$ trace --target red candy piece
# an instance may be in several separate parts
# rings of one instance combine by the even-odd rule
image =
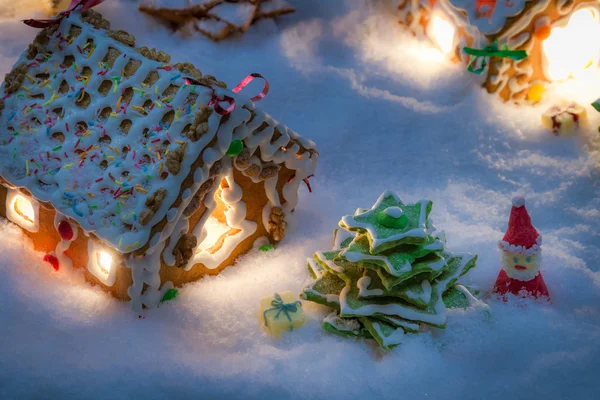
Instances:
[[[59,262],[57,258],[53,255],[49,254],[46,254],[43,259],[43,261],[50,263],[55,270],[58,271],[59,269]]]
[[[67,221],[64,220],[59,223],[58,228],[58,232],[62,239],[67,241],[72,239],[73,237],[73,231],[70,225]]]

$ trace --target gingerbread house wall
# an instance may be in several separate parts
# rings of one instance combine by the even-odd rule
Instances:
[[[160,270],[161,285],[170,281],[176,287],[201,279],[204,275],[216,275],[228,266],[232,265],[238,257],[252,249],[257,239],[266,237],[273,243],[272,237],[265,227],[262,221],[262,214],[264,206],[269,203],[264,186],[264,181],[255,183],[234,167],[234,176],[236,183],[242,187],[242,200],[246,205],[246,220],[256,222],[257,228],[255,232],[240,242],[232,251],[228,257],[215,268],[210,269],[200,263],[196,263],[188,270],[167,264],[162,255]],[[86,237],[83,231],[74,221],[70,220],[71,226],[78,230],[76,238],[65,253],[73,261],[73,267],[81,270],[86,280],[90,283],[98,286],[119,300],[126,301],[130,300],[128,289],[133,283],[130,269],[123,262],[115,263],[116,273],[116,282],[110,286],[106,285],[88,271],[88,240],[94,240]],[[60,237],[54,226],[56,210],[39,205],[39,230],[35,233],[22,228],[25,235],[31,238],[35,250],[45,253],[53,253],[61,241]],[[219,198],[220,187],[215,198],[217,205],[210,215],[223,223],[226,223],[225,212],[227,207]],[[282,193],[283,185],[293,176],[294,172],[284,167],[280,171],[277,190],[281,203],[285,203]],[[8,189],[0,184],[0,216],[7,219],[6,204]],[[203,204],[189,219],[191,227],[196,226],[208,210]],[[168,250],[168,240],[167,245],[162,254]],[[226,184],[223,180],[220,185]]]
[[[116,281],[112,286],[108,286],[103,283],[91,273],[87,270],[88,260],[88,237],[85,236],[83,230],[74,222],[70,219],[71,226],[78,231],[76,239],[72,241],[69,249],[64,252],[72,261],[73,267],[81,270],[86,280],[93,285],[97,285],[116,298],[123,301],[129,300],[127,290],[132,283],[131,271],[122,262],[113,266],[116,270]],[[54,209],[39,205],[39,230],[35,233],[22,228],[23,233],[31,239],[34,249],[44,253],[53,253],[56,249],[61,240],[60,236],[54,227],[54,223],[56,212]],[[0,185],[0,217],[7,218],[6,201],[9,189],[4,186]]]

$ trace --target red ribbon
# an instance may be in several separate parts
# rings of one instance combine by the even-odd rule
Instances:
[[[268,94],[269,90],[269,84],[267,80],[261,75],[257,73],[252,73],[245,78],[232,90],[234,93],[238,93],[252,81],[256,78],[264,79],[264,84],[263,88],[259,94],[251,98],[251,101],[255,102],[260,100],[264,98]]]
[[[81,11],[85,11],[94,7],[103,2],[105,0],[72,0],[67,10],[60,12],[55,18],[49,19],[30,19],[22,21],[27,25],[36,28],[40,29],[59,24],[62,20],[64,18],[68,17],[72,11],[78,10]]]
[[[220,97],[217,95],[215,89],[192,78],[186,77],[186,83],[189,85],[199,85],[211,89],[212,95],[208,105],[213,107],[217,113],[223,116],[228,114],[234,111],[236,107],[235,101],[232,97],[224,95]],[[267,94],[269,90],[269,83],[263,76],[257,73],[252,73],[245,78],[231,91],[238,93],[256,78],[260,78],[264,80],[265,83],[261,92],[257,95],[251,98],[252,101],[258,101],[264,98]],[[227,108],[223,108],[220,104],[222,102],[228,103]]]

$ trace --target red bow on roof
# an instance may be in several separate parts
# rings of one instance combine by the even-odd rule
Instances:
[[[22,21],[27,25],[36,28],[40,28],[40,29],[55,25],[60,23],[62,19],[69,16],[71,12],[76,10],[81,11],[85,11],[94,7],[103,2],[105,0],[72,0],[67,10],[61,12],[55,17],[51,19],[30,19]]]

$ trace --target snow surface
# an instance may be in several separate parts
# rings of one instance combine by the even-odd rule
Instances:
[[[463,68],[444,61],[430,44],[417,41],[384,12],[358,0],[292,0],[298,12],[277,21],[262,21],[244,36],[215,44],[201,37],[182,39],[151,19],[138,13],[133,2],[110,0],[98,7],[113,23],[113,27],[130,30],[138,39],[138,44],[169,50],[175,60],[191,60],[204,72],[234,85],[251,72],[259,72],[269,78],[272,90],[259,106],[318,144],[321,155],[312,195],[302,188],[296,224],[276,251],[250,253],[220,275],[183,287],[178,299],[148,312],[142,321],[123,304],[83,282],[80,274],[52,270],[12,224],[1,223],[0,272],[0,399],[147,398],[256,398],[559,399],[598,399],[600,356],[600,178],[583,146],[584,140],[557,138],[542,129],[539,118],[549,103],[528,109],[505,105],[482,91]],[[504,235],[513,195],[525,195],[535,225],[544,236],[542,271],[554,301],[552,306],[531,301],[489,302],[495,316],[489,322],[475,312],[456,312],[450,319],[446,330],[412,336],[390,354],[384,356],[372,344],[328,335],[319,325],[328,310],[306,302],[307,325],[275,341],[261,331],[257,314],[260,298],[276,291],[299,290],[309,281],[305,260],[315,251],[329,249],[337,220],[359,207],[370,207],[385,189],[395,190],[406,202],[431,197],[435,224],[448,233],[449,249],[479,253],[478,266],[462,282],[489,291],[500,268],[496,243]],[[0,76],[8,71],[37,31],[18,22],[16,18],[0,20]],[[600,95],[599,79],[556,89],[553,100],[566,94],[586,105]],[[589,107],[590,133],[600,124],[600,115]],[[252,83],[247,93],[260,88]]]

